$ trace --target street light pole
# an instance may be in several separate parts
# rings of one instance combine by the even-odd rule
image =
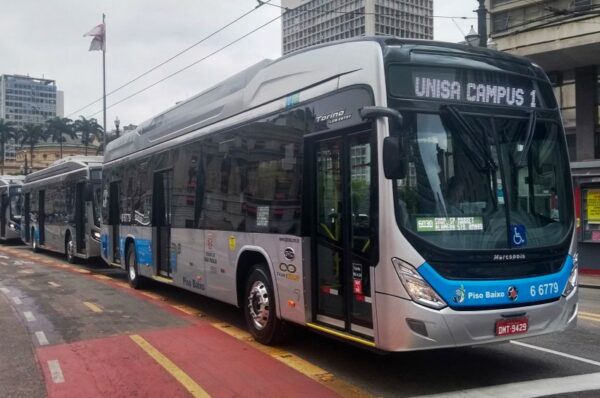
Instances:
[[[120,121],[117,115],[114,121],[115,126],[116,130],[116,135],[117,139],[119,137],[119,133]]]
[[[476,10],[478,17],[478,23],[479,45],[481,47],[487,47],[487,41],[488,37],[487,28],[487,14],[488,12],[485,6],[485,0],[478,0],[479,4],[479,8]]]

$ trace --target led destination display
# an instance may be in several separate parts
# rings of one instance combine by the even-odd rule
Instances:
[[[471,69],[457,69],[434,67],[422,67],[399,65],[392,65],[389,67],[388,82],[389,90],[392,95],[398,97],[408,97],[446,101],[455,101],[480,104],[532,108],[555,108],[550,86],[537,80],[506,73]]]

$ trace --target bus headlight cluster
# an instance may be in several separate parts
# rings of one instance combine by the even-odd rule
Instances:
[[[442,309],[448,305],[443,300],[434,290],[419,274],[414,267],[397,258],[392,258],[392,262],[397,273],[405,289],[412,299],[414,301],[425,306],[436,309]]]
[[[101,235],[100,233],[96,231],[92,231],[92,238],[98,241],[100,241]]]
[[[570,276],[566,284],[565,288],[563,292],[563,296],[567,296],[574,290],[577,285],[578,277],[578,253],[573,254],[573,268],[572,268]]]

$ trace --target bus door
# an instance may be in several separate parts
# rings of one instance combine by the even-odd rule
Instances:
[[[109,224],[112,231],[112,239],[111,243],[112,259],[113,263],[120,263],[120,221],[119,194],[120,180],[115,182],[111,182],[109,186]]]
[[[30,242],[31,237],[30,234],[30,216],[31,218],[30,211],[30,193],[25,193],[24,198],[24,205],[22,214],[21,219],[23,225],[21,225],[22,229],[22,233],[25,238],[25,242]]]
[[[85,252],[86,246],[86,237],[87,227],[85,193],[86,182],[81,182],[76,185],[75,206],[75,219],[76,241],[76,248],[77,252],[81,253]]]
[[[338,328],[343,331],[373,337],[373,327],[371,299],[372,295],[370,276],[372,267],[376,264],[377,203],[374,155],[372,149],[375,133],[368,131],[321,140],[314,142],[309,153],[314,153],[315,157],[311,163],[310,184],[315,196],[311,224],[312,260],[315,291],[313,297],[317,305],[313,307],[313,317],[317,322]]]
[[[0,236],[4,238],[6,235],[7,215],[7,211],[9,206],[9,202],[8,197],[6,194],[2,194],[0,198]]]
[[[45,241],[45,190],[40,190],[38,194],[38,227],[39,239],[38,244],[43,245]]]
[[[155,263],[158,276],[171,277],[171,230],[171,200],[172,170],[166,170],[154,174],[153,205],[152,211],[153,227],[153,241],[155,244]]]

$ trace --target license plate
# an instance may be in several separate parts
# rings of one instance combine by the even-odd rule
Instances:
[[[502,336],[519,334],[526,333],[528,329],[528,318],[517,318],[515,319],[508,319],[498,320],[495,325],[495,332],[496,336]]]

